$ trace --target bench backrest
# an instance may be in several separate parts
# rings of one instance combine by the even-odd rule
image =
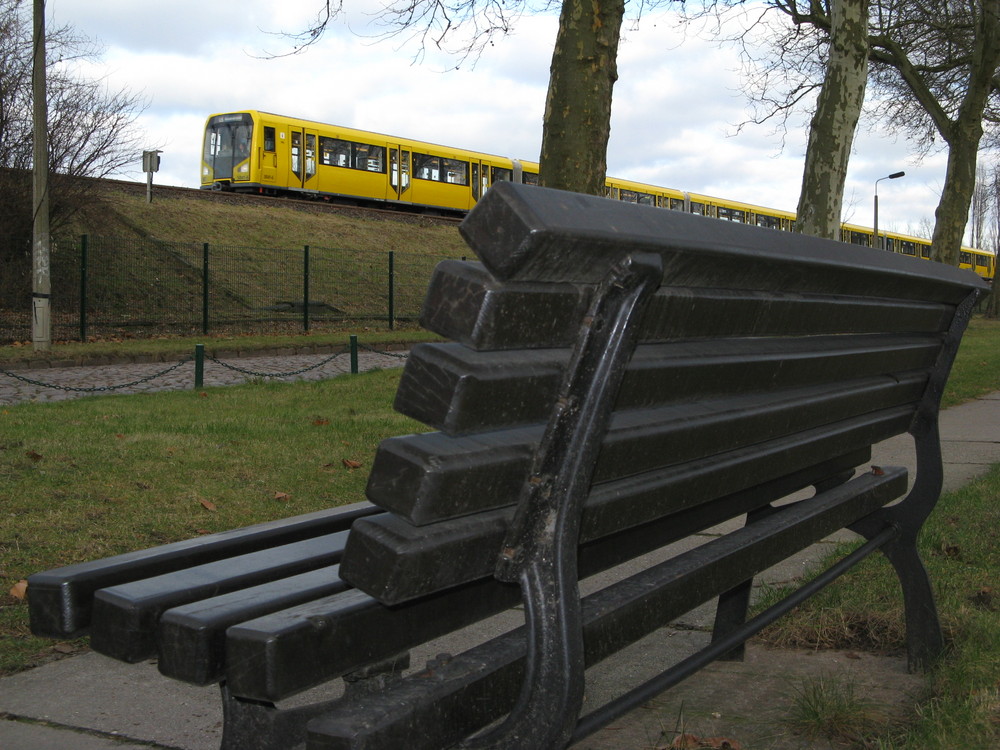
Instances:
[[[368,485],[368,499],[391,513],[359,521],[353,526],[341,570],[346,580],[385,603],[396,603],[490,576],[522,486],[556,398],[582,320],[606,271],[632,253],[651,253],[661,260],[664,280],[641,316],[638,346],[628,366],[594,473],[594,483],[583,513],[581,543],[614,540],[604,546],[628,551],[599,557],[598,568],[649,548],[641,539],[678,538],[766,504],[799,488],[833,479],[868,459],[871,444],[912,429],[920,414],[932,418],[974,298],[986,286],[976,275],[936,263],[814,238],[545,189],[503,184],[494,187],[461,227],[481,263],[446,261],[437,268],[424,308],[422,324],[453,342],[415,346],[399,387],[395,407],[437,431],[389,439],[380,446]]]

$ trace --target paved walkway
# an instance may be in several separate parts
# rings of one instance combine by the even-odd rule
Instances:
[[[89,651],[0,680],[0,750],[216,750],[221,739],[222,715],[217,687],[199,688],[160,677],[154,662],[127,666]],[[923,676],[907,674],[904,657],[882,657],[857,653],[774,650],[751,644],[745,663],[719,662],[576,746],[577,750],[649,750],[668,747],[678,730],[706,737],[728,737],[740,742],[743,750],[826,750],[835,746],[791,736],[780,720],[787,712],[796,688],[803,680],[821,677],[851,684],[856,693],[892,712],[909,712],[924,686]],[[675,662],[709,640],[712,606],[705,605],[629,648],[612,666],[588,671],[587,706],[599,706],[616,686],[636,683],[657,666]],[[957,489],[1000,461],[1000,392],[941,413],[946,492]],[[850,533],[842,532],[759,576],[758,581],[777,585],[799,578]],[[873,448],[875,464],[914,467],[912,440],[902,435]],[[75,373],[76,382],[121,382],[137,371],[101,367]],[[458,652],[461,645],[434,643],[426,650],[411,654],[415,667],[442,651]],[[516,625],[520,615],[510,611],[492,625],[498,630]],[[399,360],[379,354],[365,366],[391,366]],[[192,386],[191,374],[171,376],[178,388]],[[17,390],[0,379],[0,398],[12,398]],[[276,371],[288,371],[289,357],[275,358]],[[38,391],[34,398],[64,397],[61,392]],[[235,374],[212,373],[224,382],[238,382]],[[319,701],[325,695],[312,693],[303,699]],[[262,368],[266,362],[255,358],[250,367]],[[40,371],[50,383],[56,371]],[[326,367],[343,368],[339,359]],[[142,388],[167,387],[165,383]]]
[[[7,371],[0,367],[0,405],[29,401],[55,401],[90,395],[129,394],[158,391],[191,389],[195,387],[195,364],[193,358],[183,363],[160,362],[136,364],[123,364]],[[203,378],[204,387],[233,385],[262,377],[278,380],[319,380],[350,372],[351,365],[349,351],[338,354],[287,354],[266,356],[205,358]],[[363,350],[358,352],[358,371],[402,366],[406,357],[406,352],[378,352]]]

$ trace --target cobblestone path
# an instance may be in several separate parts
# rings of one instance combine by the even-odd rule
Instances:
[[[7,372],[0,368],[0,406],[26,401],[47,402],[92,395],[129,394],[169,390],[193,389],[195,384],[195,363],[193,359],[181,364],[167,362],[50,368]],[[301,380],[321,380],[350,372],[350,354],[345,352],[337,355],[325,354],[311,354],[276,356],[262,356],[234,359],[219,359],[205,358],[203,380],[204,387],[232,385],[263,377],[284,381]],[[358,356],[358,371],[403,366],[406,353],[359,351]]]

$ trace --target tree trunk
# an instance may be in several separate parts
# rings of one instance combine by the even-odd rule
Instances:
[[[969,209],[975,188],[978,151],[983,131],[982,121],[986,105],[992,90],[995,72],[1000,62],[1000,4],[995,0],[984,0],[980,5],[980,13],[977,19],[975,44],[969,68],[968,84],[956,118],[948,132],[941,133],[949,145],[949,155],[945,181],[940,200],[935,213],[936,220],[932,243],[932,258],[953,265],[958,265],[962,240],[968,220]]]
[[[604,196],[613,86],[618,77],[616,61],[625,4],[623,0],[564,0],[550,70],[550,78],[544,118],[540,163],[540,183],[549,187]]]
[[[815,113],[812,119],[797,213],[796,227],[799,232],[839,240],[843,193],[853,140],[864,100],[868,67],[868,0],[834,0],[832,4],[830,54]]]

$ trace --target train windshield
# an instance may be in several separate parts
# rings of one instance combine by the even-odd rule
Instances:
[[[204,147],[203,160],[212,170],[215,179],[232,179],[234,168],[249,157],[253,125],[252,117],[248,114],[225,114],[211,118],[206,128]]]

